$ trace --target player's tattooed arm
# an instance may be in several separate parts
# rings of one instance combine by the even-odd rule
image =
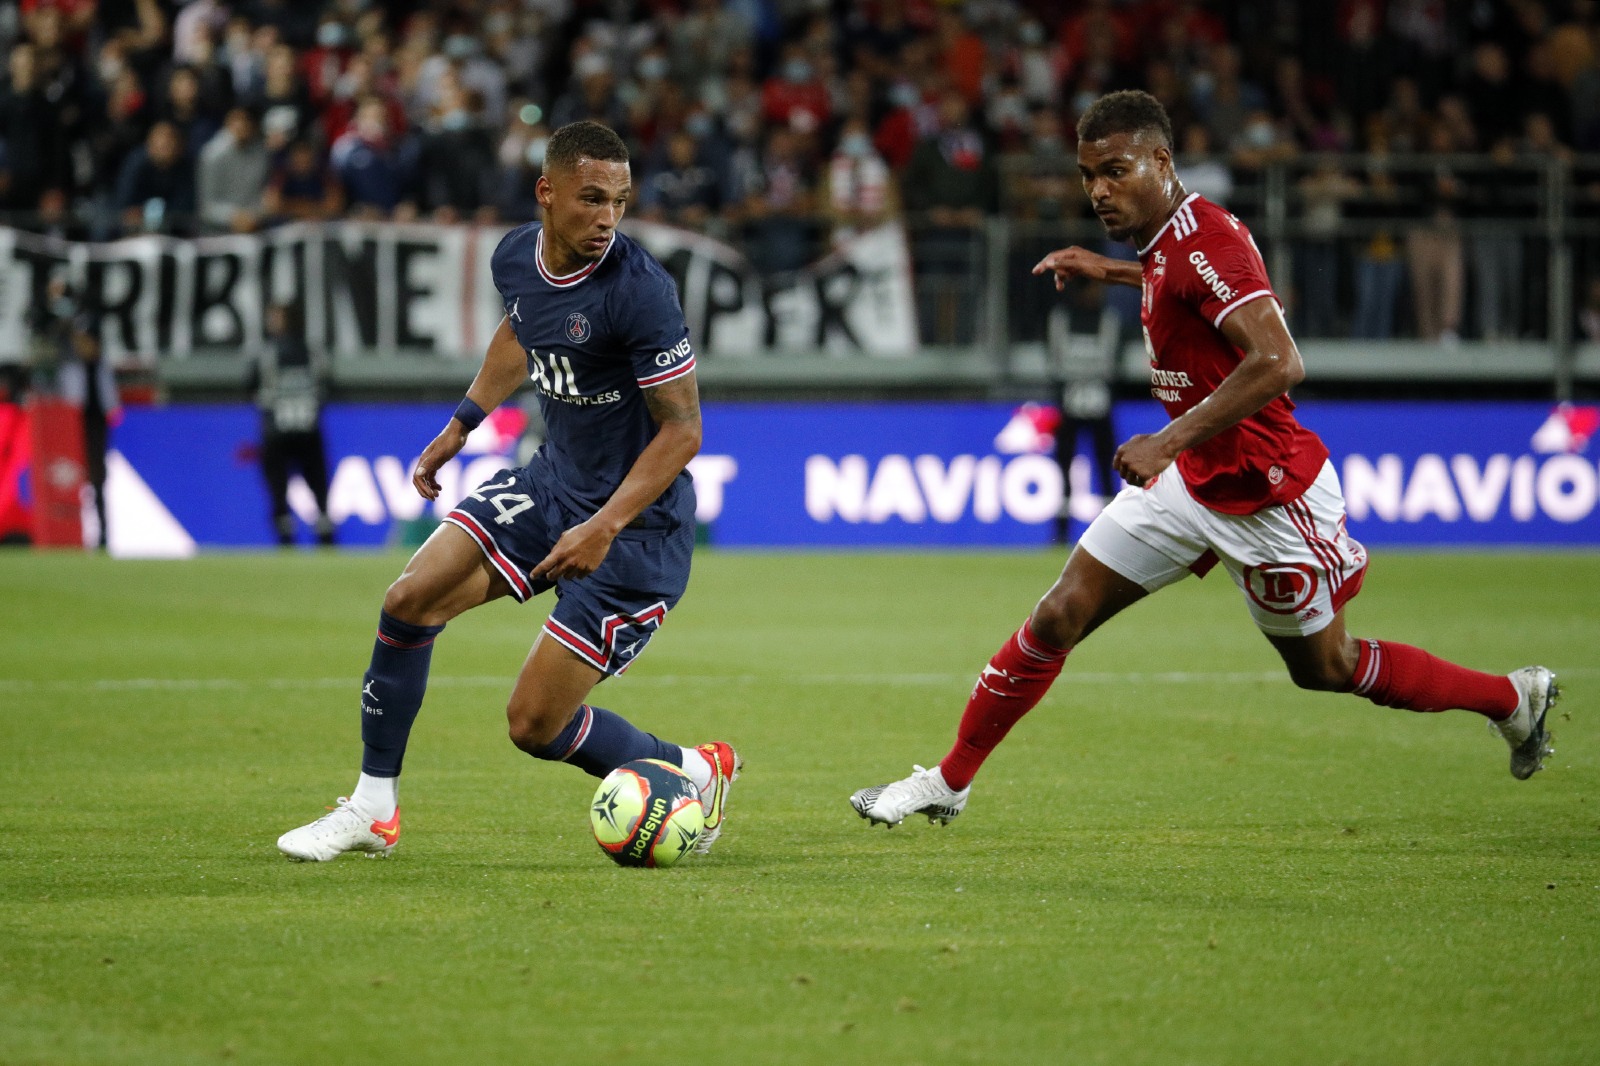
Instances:
[[[488,346],[483,363],[467,393],[468,397],[487,413],[511,396],[526,376],[526,355],[510,326],[509,320],[503,319]],[[424,499],[436,499],[441,491],[436,476],[439,469],[457,454],[465,444],[469,430],[453,416],[421,455],[413,474],[413,485]]]
[[[663,493],[698,452],[702,436],[701,417],[695,373],[691,371],[678,379],[643,390],[646,406],[657,426],[657,434],[643,451],[606,504],[588,520],[565,531],[549,554],[530,572],[533,579],[552,579],[584,577],[599,567],[616,535]]]

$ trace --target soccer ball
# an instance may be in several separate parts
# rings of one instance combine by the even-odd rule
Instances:
[[[692,853],[704,829],[704,816],[699,793],[692,780],[679,768],[656,758],[631,761],[608,774],[599,785],[590,808],[591,827],[597,843],[618,865],[668,868]]]

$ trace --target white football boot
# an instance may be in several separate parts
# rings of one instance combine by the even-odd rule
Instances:
[[[860,816],[874,823],[882,823],[890,827],[900,824],[909,815],[916,813],[927,815],[930,824],[947,824],[964,810],[970,793],[970,785],[956,792],[947,785],[938,766],[931,770],[914,765],[914,773],[909,777],[889,784],[864,788],[854,793],[849,801]]]
[[[696,749],[712,767],[712,783],[702,794],[702,805],[705,816],[704,829],[694,850],[698,854],[707,854],[721,835],[732,782],[739,777],[743,766],[743,760],[731,746],[723,741],[699,745]]]
[[[347,797],[339,797],[337,806],[330,809],[330,813],[306,825],[283,834],[277,841],[278,849],[293,862],[328,861],[347,851],[364,853],[368,858],[385,858],[392,852],[400,834],[400,812],[398,807],[390,820],[382,823],[364,814]]]
[[[1510,771],[1516,779],[1525,780],[1542,768],[1544,759],[1554,753],[1551,734],[1545,728],[1546,716],[1561,695],[1555,676],[1549,669],[1541,666],[1527,666],[1507,675],[1519,694],[1517,709],[1503,721],[1490,721],[1490,727],[1502,737],[1511,749]]]

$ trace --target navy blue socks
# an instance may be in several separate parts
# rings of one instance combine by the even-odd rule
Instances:
[[[412,625],[380,611],[380,622],[369,668],[363,679],[362,704],[363,773],[376,777],[395,777],[399,775],[410,731],[422,704],[426,689],[434,639],[445,627]]]
[[[567,762],[596,777],[603,777],[618,766],[637,759],[655,758],[679,767],[683,758],[682,749],[639,729],[614,712],[585,704],[580,706],[572,720],[552,742],[535,756],[542,759]]]

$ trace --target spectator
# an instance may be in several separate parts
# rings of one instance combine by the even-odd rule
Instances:
[[[905,181],[907,210],[924,214],[926,221],[939,228],[972,230],[981,225],[984,216],[996,209],[997,173],[982,132],[972,123],[966,99],[953,90],[946,93],[940,104],[940,130],[917,145],[908,166]]]
[[[387,124],[389,129],[398,132],[407,130],[407,116],[395,92],[392,78],[381,78],[371,56],[364,52],[352,57],[343,71],[330,88],[330,93],[321,110],[322,129],[329,144],[334,143],[350,129],[360,102],[373,95],[383,99],[387,109]]]
[[[785,124],[769,129],[767,143],[752,178],[754,186],[745,190],[741,213],[746,220],[745,232],[747,252],[753,262],[769,275],[796,271],[812,259],[814,195],[807,176],[813,169],[804,156],[802,136]]]
[[[1297,183],[1303,206],[1302,219],[1304,233],[1295,262],[1298,280],[1296,305],[1301,317],[1295,333],[1318,338],[1338,336],[1340,273],[1340,253],[1338,239],[1344,225],[1344,204],[1361,193],[1360,184],[1343,171],[1335,161],[1319,163]]]
[[[12,210],[34,211],[46,189],[67,187],[70,182],[68,146],[54,108],[39,84],[35,48],[30,44],[18,44],[10,53],[9,84],[0,98],[0,141],[5,147],[5,188],[0,193],[0,205]]]
[[[380,97],[367,97],[359,106],[354,126],[332,146],[330,162],[343,187],[353,214],[366,219],[395,218],[405,220],[415,217],[416,208],[414,187],[417,151],[413,139],[393,136],[388,125],[388,108]]]
[[[267,150],[259,137],[255,117],[246,107],[235,107],[228,112],[223,128],[202,151],[197,170],[197,196],[201,228],[207,232],[249,233],[258,228],[262,220],[263,202],[270,166]]]
[[[274,165],[266,188],[263,192],[262,207],[266,216],[274,221],[331,221],[343,213],[345,202],[342,186],[313,143],[300,139],[289,146],[283,159]]]
[[[941,131],[919,143],[904,174],[905,204],[917,225],[912,232],[912,258],[927,281],[919,293],[925,334],[937,342],[963,344],[976,340],[976,316],[958,311],[961,301],[957,294],[971,291],[980,272],[981,227],[986,215],[996,210],[997,182],[996,167],[981,132],[972,123],[965,98],[955,90],[947,90],[940,104]]]
[[[1177,158],[1178,171],[1185,189],[1192,193],[1198,193],[1207,199],[1222,206],[1227,206],[1233,197],[1234,183],[1233,174],[1226,161],[1213,152],[1207,126],[1198,123],[1188,127],[1181,137],[1181,151]]]
[[[1212,48],[1208,55],[1208,67],[1196,75],[1193,91],[1197,110],[1207,127],[1213,145],[1231,145],[1239,138],[1240,133],[1256,113],[1269,111],[1269,102],[1265,93],[1253,83],[1242,77],[1238,49],[1230,44],[1221,44]]]
[[[1525,239],[1523,230],[1538,216],[1539,174],[1520,158],[1519,145],[1508,135],[1495,142],[1489,151],[1492,169],[1469,171],[1463,214],[1472,220],[1469,242],[1474,321],[1479,338],[1497,342],[1521,334]],[[1549,116],[1535,112],[1528,117],[1548,128]]]
[[[179,132],[171,122],[159,121],[152,126],[142,147],[131,152],[125,160],[118,182],[116,200],[123,230],[127,233],[167,233],[182,236],[192,235],[195,228],[196,191],[193,162],[184,152]]]
[[[540,109],[536,105],[524,104],[510,121],[499,147],[495,204],[501,219],[518,224],[540,217],[542,209],[536,198],[536,188],[551,130],[542,122]]]
[[[1390,41],[1381,31],[1381,0],[1351,0],[1339,8],[1339,40],[1334,50],[1334,75],[1337,97],[1350,112],[1358,124],[1364,123],[1367,117],[1382,108],[1395,72],[1395,59]]]
[[[674,65],[674,74],[678,79],[693,83],[704,78],[723,74],[729,69],[734,55],[750,46],[753,35],[750,23],[736,5],[725,4],[718,0],[692,0],[688,11],[675,25],[672,32],[670,56]]]
[[[678,131],[668,138],[664,162],[644,180],[639,197],[642,217],[698,231],[704,230],[721,206],[722,181],[717,172],[700,158],[699,145],[693,136],[685,131]]]
[[[1521,97],[1520,87],[1513,83],[1511,68],[1505,52],[1497,43],[1482,42],[1472,52],[1472,71],[1466,80],[1464,95],[1473,123],[1484,144],[1492,144],[1504,137],[1515,136],[1520,126],[1520,117],[1528,102]]]
[[[823,127],[831,117],[832,103],[828,88],[818,76],[816,66],[802,45],[796,42],[786,46],[777,72],[764,83],[762,91],[762,114],[767,123],[773,126],[787,126],[800,133],[808,134]]]
[[[420,139],[419,167],[421,206],[431,212],[434,221],[449,223],[476,217],[480,221],[491,221],[494,213],[492,201],[496,159],[495,147],[480,115],[481,101],[452,77],[444,81],[434,120]]]
[[[220,122],[203,107],[200,95],[200,80],[193,69],[186,67],[177,67],[168,76],[166,98],[158,116],[173,126],[178,133],[185,152],[192,159],[197,159],[203,149],[220,130]]]
[[[1430,169],[1414,176],[1412,183],[1415,222],[1406,231],[1406,252],[1412,288],[1412,303],[1418,335],[1425,340],[1454,346],[1459,336],[1464,287],[1463,250],[1459,223],[1466,189],[1448,159],[1457,146],[1448,127],[1440,123],[1430,133],[1428,149],[1436,157]]]
[[[1053,107],[1038,107],[1032,112],[1029,138],[1021,150],[1018,163],[1010,172],[1017,177],[1009,192],[1008,214],[1055,222],[1068,216],[1082,198],[1079,181],[1076,176],[1076,155],[1068,147],[1062,133],[1059,115]]]
[[[830,242],[838,245],[865,231],[875,228],[898,214],[898,196],[892,172],[873,146],[867,123],[862,118],[850,118],[842,127],[837,147],[828,163],[823,200],[830,222]]]
[[[260,90],[243,98],[262,117],[263,123],[290,130],[289,139],[315,134],[313,125],[316,115],[310,94],[302,80],[294,49],[280,43],[267,50],[264,77]]]
[[[1358,220],[1372,220],[1372,228],[1357,254],[1356,267],[1356,298],[1352,324],[1352,336],[1365,339],[1387,340],[1393,336],[1398,294],[1403,280],[1399,249],[1391,223],[1401,210],[1401,188],[1394,174],[1387,128],[1381,115],[1373,115],[1367,123],[1368,158],[1361,197],[1352,200],[1350,215]]]
[[[582,52],[573,62],[574,82],[556,100],[551,109],[550,122],[554,129],[578,120],[589,119],[620,129],[626,129],[626,114],[616,96],[615,83],[610,61],[598,52],[590,50]]]

